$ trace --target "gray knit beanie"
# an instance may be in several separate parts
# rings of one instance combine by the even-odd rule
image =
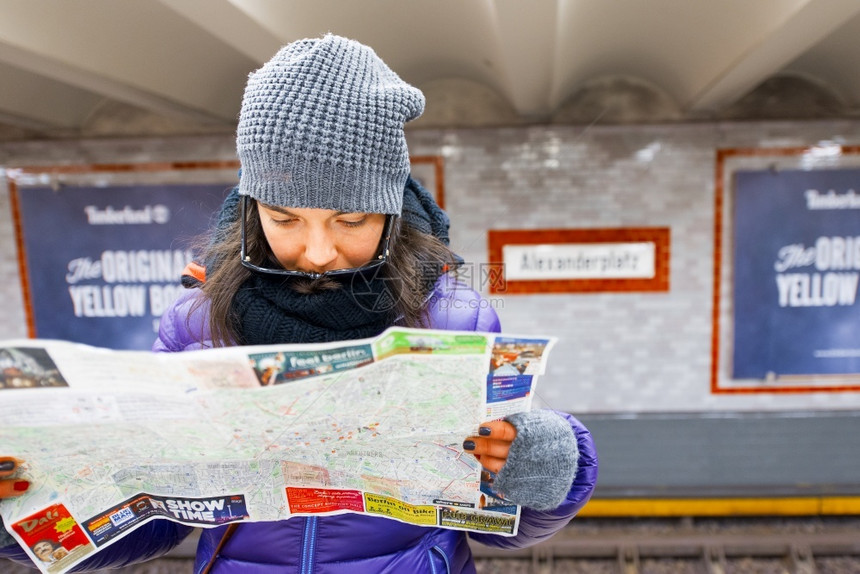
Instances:
[[[250,76],[244,93],[237,131],[237,150],[241,165],[239,192],[267,204],[288,207],[309,207],[351,212],[400,214],[404,190],[410,167],[403,123],[422,115],[425,99],[421,91],[404,82],[368,47],[350,39],[328,34],[321,38],[299,40],[284,47],[268,62]]]
[[[505,499],[520,505],[537,510],[551,510],[557,508],[566,498],[575,478],[578,467],[579,450],[575,434],[567,421],[552,410],[538,410],[511,415],[505,418],[518,430],[516,437],[511,445],[507,460],[494,481],[494,487]]]

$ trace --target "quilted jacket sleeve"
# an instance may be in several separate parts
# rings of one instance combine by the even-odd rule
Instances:
[[[188,289],[168,308],[160,319],[158,336],[152,347],[153,352],[178,352],[212,347],[211,337],[208,333],[208,322],[209,316],[208,305],[198,305],[198,299],[201,295],[199,289]]]
[[[522,509],[518,533],[514,538],[488,534],[469,534],[472,539],[489,546],[512,549],[530,546],[550,537],[564,527],[585,505],[591,497],[596,484],[598,472],[598,460],[594,442],[588,429],[572,415],[558,412],[571,424],[578,442],[579,458],[576,476],[565,500],[559,507],[550,511],[539,511],[527,508]]]
[[[450,274],[445,274],[439,278],[428,302],[427,312],[429,320],[429,327],[434,329],[491,332],[500,332],[501,328],[499,319],[494,307],[494,301],[482,298],[480,294]]]

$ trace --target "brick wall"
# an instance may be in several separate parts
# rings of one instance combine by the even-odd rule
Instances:
[[[667,227],[671,229],[670,289],[669,293],[488,295],[489,303],[497,308],[506,331],[524,334],[551,334],[559,337],[547,375],[539,382],[541,403],[572,412],[591,413],[831,409],[858,408],[860,393],[714,395],[710,391],[714,241],[714,189],[715,153],[718,148],[804,146],[827,140],[856,145],[860,140],[860,122],[698,124],[596,127],[568,126],[448,130],[414,130],[408,133],[412,154],[444,157],[446,207],[452,219],[452,247],[473,265],[486,261],[488,229],[624,227]],[[188,139],[11,143],[0,145],[0,166],[66,163],[112,163],[233,159],[232,138],[207,137]],[[0,311],[0,339],[26,336],[7,190],[0,190],[0,266],[9,280],[0,285],[0,297],[7,303]],[[720,377],[726,377],[726,362],[721,360]]]

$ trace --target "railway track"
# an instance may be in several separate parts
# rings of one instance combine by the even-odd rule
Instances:
[[[568,527],[549,540],[530,548],[512,551],[493,549],[476,544],[472,546],[479,574],[860,574],[860,517],[804,517],[800,518],[616,519],[576,519]],[[164,558],[112,572],[131,574],[189,574],[193,568],[194,538]],[[0,572],[7,574],[31,574],[35,570],[0,561]]]
[[[800,518],[691,519],[578,519],[552,539],[529,549],[504,551],[473,545],[479,573],[532,574],[568,573],[661,574],[860,574],[860,519],[840,517],[804,517]]]

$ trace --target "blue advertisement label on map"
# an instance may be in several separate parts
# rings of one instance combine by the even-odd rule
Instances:
[[[526,397],[530,393],[532,385],[532,376],[526,375],[503,376],[491,375],[487,379],[487,403],[496,403]]]
[[[244,495],[232,495],[201,498],[185,498],[140,494],[84,522],[83,525],[96,545],[100,546],[153,517],[162,517],[190,525],[207,525],[214,526],[247,519],[249,516]]]
[[[263,386],[275,385],[299,379],[347,370],[356,368],[373,362],[373,353],[371,345],[363,344],[318,351],[282,351],[267,353],[259,353],[249,355],[258,378]]]

